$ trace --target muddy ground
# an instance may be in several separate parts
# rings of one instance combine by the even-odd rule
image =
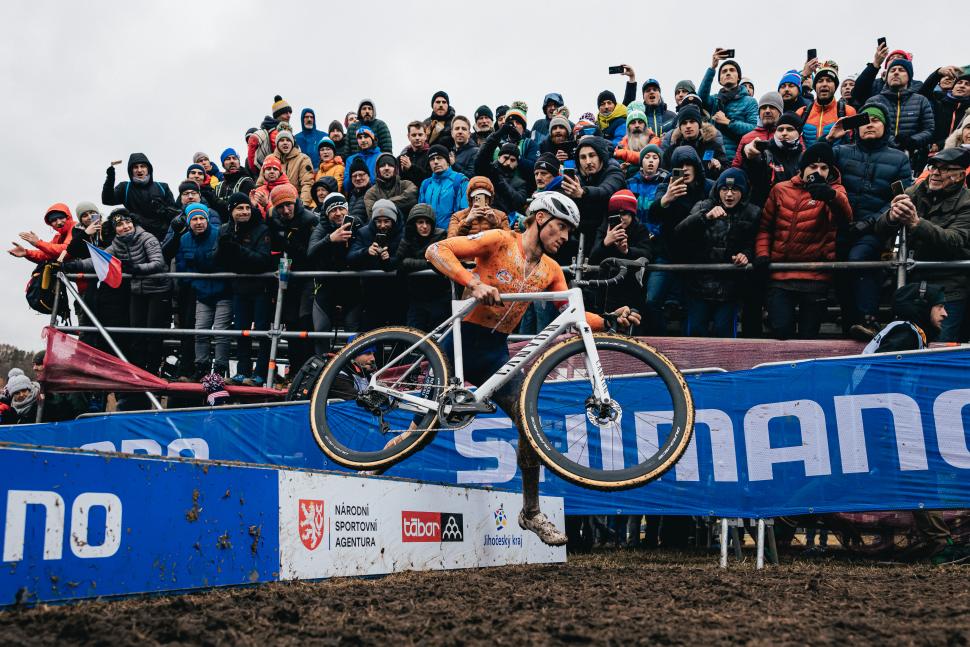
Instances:
[[[659,552],[614,551],[574,557],[565,565],[514,566],[486,570],[399,574],[377,579],[273,584],[196,594],[0,611],[0,642],[4,645],[134,645],[175,644],[226,645],[282,645],[355,644],[392,646],[414,644],[684,644],[729,643],[755,644],[836,643],[967,645],[970,639],[970,564],[940,567],[851,562],[835,559],[783,559],[782,565],[755,572],[751,560],[720,571],[715,555],[688,555]]]

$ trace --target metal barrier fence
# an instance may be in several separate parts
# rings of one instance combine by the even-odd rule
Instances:
[[[266,377],[266,387],[272,387],[275,379],[280,339],[344,339],[356,333],[284,330],[282,323],[282,303],[291,278],[364,278],[368,279],[395,278],[397,273],[378,270],[354,271],[289,271],[289,261],[284,257],[277,272],[256,274],[172,272],[154,274],[150,276],[179,279],[273,280],[277,282],[275,311],[270,330],[207,330],[172,328],[103,327],[69,282],[82,278],[97,278],[95,274],[59,274],[55,289],[53,313],[51,317],[51,326],[68,333],[99,332],[121,359],[125,359],[111,338],[111,334],[139,334],[168,336],[219,337],[268,337],[271,341],[269,368]],[[771,263],[767,270],[849,271],[854,270],[896,270],[897,286],[905,285],[908,272],[918,269],[970,269],[970,261],[930,262],[913,260],[908,253],[904,236],[900,241],[895,259],[883,261],[784,263]],[[58,326],[56,321],[62,284],[81,305],[95,326]],[[731,264],[668,264],[646,264],[647,271],[682,272],[752,272],[756,269],[751,265],[739,266]],[[598,271],[598,266],[587,265],[581,254],[570,265],[562,267],[564,271],[580,279],[584,273]],[[437,275],[433,270],[424,270],[408,276]],[[511,340],[530,339],[529,335],[511,335]]]

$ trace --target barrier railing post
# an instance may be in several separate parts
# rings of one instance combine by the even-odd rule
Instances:
[[[100,321],[83,301],[69,281],[61,272],[58,272],[57,277],[60,282],[62,282],[69,295],[73,297],[84,311],[87,316],[97,328],[116,356],[123,361],[128,362],[127,358],[114,341],[110,334],[105,330]],[[158,410],[164,409],[158,399],[150,392],[146,392],[147,397],[153,406]]]
[[[576,266],[575,273],[575,280],[582,280],[582,270],[585,260],[583,251],[584,245],[584,233],[579,233],[579,245],[576,258],[575,259]]]
[[[728,520],[726,517],[721,519],[720,548],[720,568],[727,568],[728,558],[728,537],[729,533]]]
[[[905,227],[901,227],[900,234],[897,261],[898,261],[897,272],[897,288],[902,287],[907,283],[907,265],[908,257],[907,232]]]
[[[762,518],[757,518],[757,535],[756,558],[756,568],[759,570],[764,568],[764,550],[765,528],[765,520]]]
[[[273,388],[276,372],[276,361],[281,331],[281,322],[282,306],[285,292],[289,278],[289,260],[285,254],[281,260],[278,273],[278,288],[273,322],[269,333],[271,340],[271,346],[266,381],[266,388]]]

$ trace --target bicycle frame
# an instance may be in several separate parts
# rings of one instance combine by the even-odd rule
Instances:
[[[576,329],[582,337],[586,352],[586,368],[592,382],[594,397],[601,402],[609,400],[609,394],[602,368],[592,335],[592,331],[586,320],[582,294],[580,288],[573,288],[568,291],[502,294],[502,300],[506,302],[527,301],[566,301],[567,305],[557,317],[512,357],[474,392],[475,402],[482,403],[512,379],[515,370],[528,362],[549,347],[559,335],[571,328]],[[438,342],[447,334],[447,328],[451,329],[454,352],[455,375],[459,384],[464,384],[463,361],[461,346],[461,319],[477,305],[476,299],[452,300],[452,315],[438,326],[371,376],[370,387],[376,391],[427,411],[437,410],[438,402],[378,384],[376,379],[397,361],[431,338]]]

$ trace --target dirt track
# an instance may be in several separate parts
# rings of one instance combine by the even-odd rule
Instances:
[[[399,574],[379,579],[276,584],[190,595],[48,607],[0,612],[0,640],[5,645],[231,644],[235,645],[398,644],[644,643],[679,644],[732,643],[752,644],[862,642],[870,643],[966,645],[970,640],[970,566],[900,566],[801,560],[757,572],[749,562],[722,571],[716,567],[716,557],[626,551],[571,557],[568,565],[509,567],[489,570]]]

